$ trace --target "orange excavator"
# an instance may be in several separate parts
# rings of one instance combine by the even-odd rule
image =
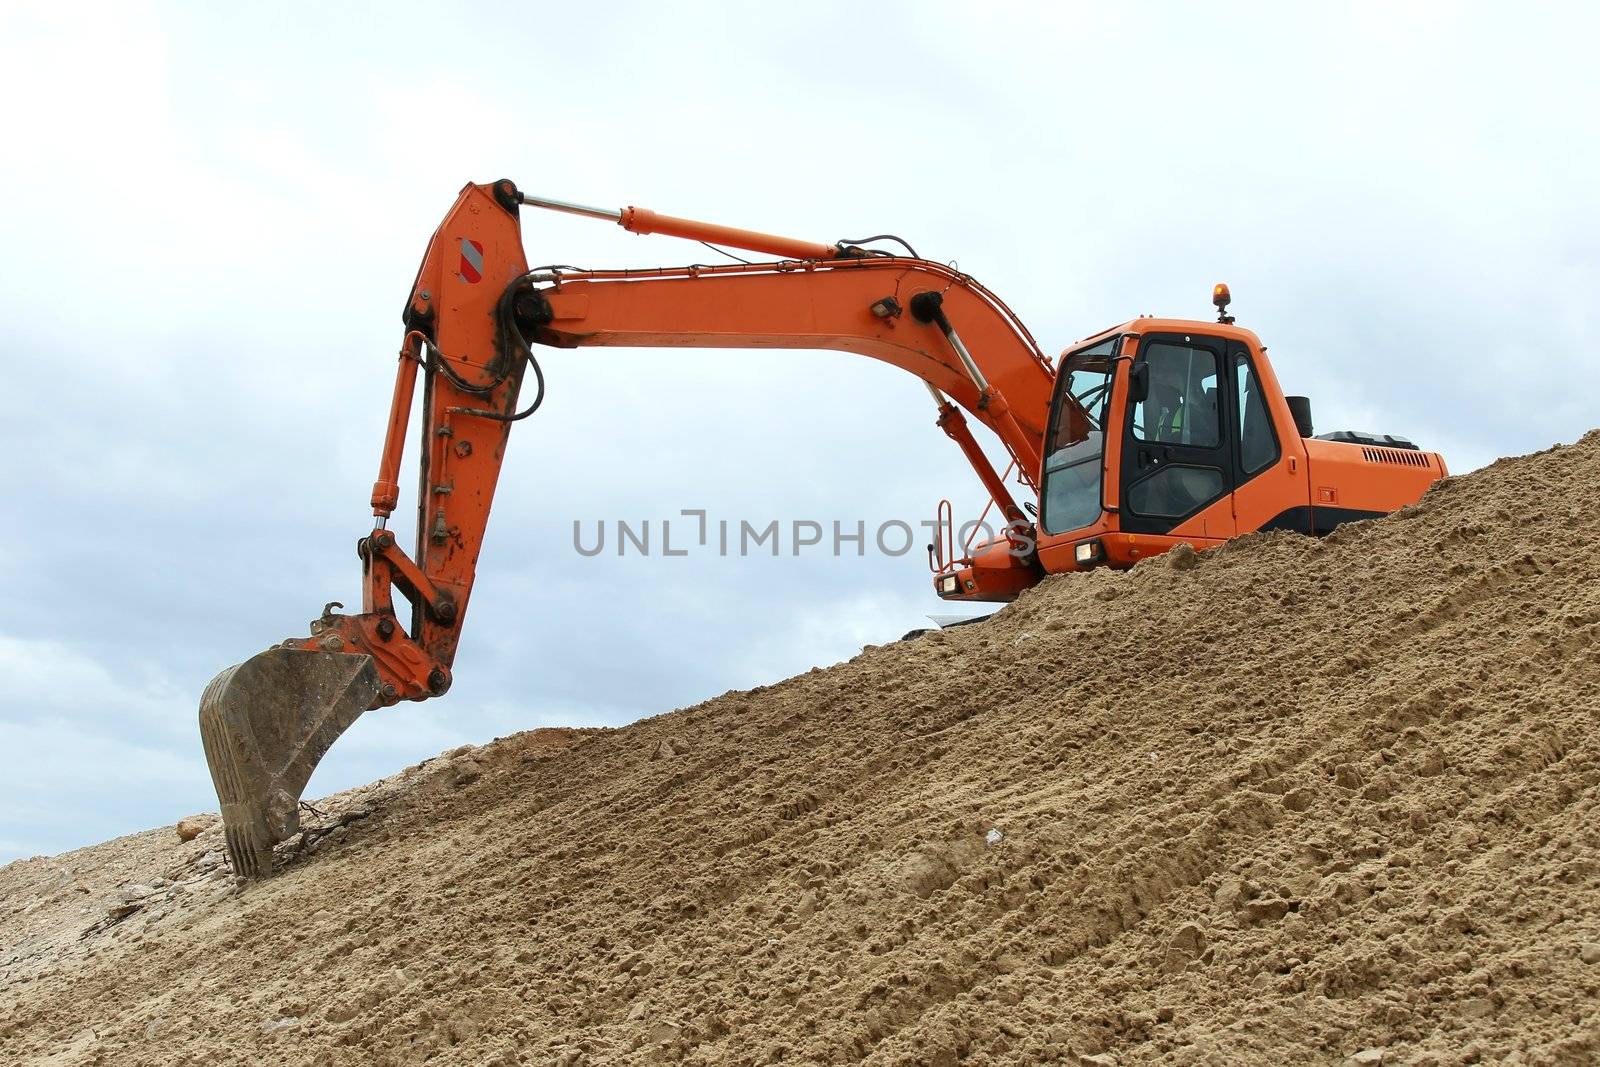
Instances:
[[[466,185],[429,244],[402,315],[405,329],[372,507],[375,523],[357,544],[362,568],[362,610],[346,614],[330,602],[310,630],[225,671],[210,683],[200,702],[200,726],[235,873],[247,878],[271,874],[274,845],[297,832],[301,792],[327,748],[367,709],[437,697],[448,691],[490,510],[512,426],[539,409],[546,392],[535,346],[836,349],[882,360],[920,377],[931,395],[940,429],[958,445],[990,496],[1000,532],[958,539],[943,502],[929,556],[936,595],[951,601],[1007,601],[1051,573],[1127,567],[1182,543],[1203,550],[1244,532],[1282,528],[1316,534],[1411,503],[1447,471],[1442,457],[1401,438],[1345,431],[1314,437],[1308,400],[1283,394],[1260,340],[1228,315],[1229,290],[1215,287],[1216,322],[1142,317],[1094,334],[1050,361],[1011,309],[970,276],[923,258],[892,235],[820,244],[661,215],[635,207],[612,211],[529,195],[504,181]],[[527,267],[519,222],[523,206],[611,221],[634,233],[671,235],[774,259],[638,270]],[[403,445],[420,376],[422,401],[417,537],[409,553],[386,526],[398,503]],[[968,415],[995,434],[1009,461],[998,471],[971,431]],[[518,406],[527,372],[536,379],[530,401]]]

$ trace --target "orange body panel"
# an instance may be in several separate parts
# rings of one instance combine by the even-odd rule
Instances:
[[[969,558],[941,572],[935,579],[935,589],[944,599],[983,602],[1007,602],[1039,582],[1043,575],[1037,563],[1016,553],[1012,542],[1001,537],[974,547]]]
[[[1307,450],[1310,508],[1317,510],[1375,513],[1386,513],[1416,501],[1428,485],[1448,474],[1443,458],[1436,453],[1396,449],[1313,439],[1304,442]]]

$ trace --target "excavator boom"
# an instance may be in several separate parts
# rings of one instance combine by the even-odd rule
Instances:
[[[530,345],[836,349],[876,358],[920,376],[933,393],[939,424],[958,444],[1010,519],[1027,521],[965,424],[962,408],[996,433],[1026,484],[1033,485],[1054,381],[1052,366],[1010,310],[974,280],[945,265],[850,246],[801,241],[628,209],[613,212],[527,196],[504,181],[465,187],[428,246],[403,315],[405,327],[387,431],[371,499],[375,525],[357,544],[364,578],[361,611],[344,615],[330,604],[302,635],[219,674],[201,697],[200,726],[236,872],[250,877],[271,874],[273,845],[297,831],[299,796],[322,754],[365,709],[442,695],[447,689],[511,425],[535,411],[544,398],[543,376]],[[787,258],[770,262],[630,271],[527,270],[518,209],[524,204],[609,219],[635,232],[682,236]],[[398,503],[404,439],[420,377],[422,404],[417,540],[409,554],[386,526]],[[529,368],[538,382],[532,400],[518,410],[519,389]],[[1040,576],[1033,559],[1018,558],[1018,581],[1029,584]],[[396,589],[409,610],[397,612]]]

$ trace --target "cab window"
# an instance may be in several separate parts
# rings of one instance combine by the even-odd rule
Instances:
[[[1146,349],[1145,361],[1149,368],[1148,396],[1133,407],[1131,433],[1136,440],[1143,442],[1213,448],[1220,444],[1220,425],[1218,403],[1218,370],[1216,355],[1209,350],[1171,342],[1153,342]]]
[[[1120,338],[1115,337],[1065,356],[1058,377],[1043,463],[1041,495],[1041,524],[1046,533],[1056,534],[1078,529],[1096,521],[1101,514],[1104,435],[1107,408],[1114,378],[1115,355]]]
[[[1264,396],[1258,379],[1248,359],[1242,352],[1233,356],[1240,463],[1244,474],[1251,475],[1260,472],[1275,461],[1279,454],[1278,444],[1265,408]]]
[[[1214,468],[1172,464],[1163,467],[1154,474],[1135,483],[1128,491],[1128,502],[1133,511],[1140,515],[1164,518],[1177,518],[1188,514],[1221,495],[1226,487],[1222,472]]]

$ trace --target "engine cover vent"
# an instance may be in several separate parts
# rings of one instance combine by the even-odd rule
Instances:
[[[1362,452],[1364,457],[1368,462],[1393,464],[1424,468],[1429,468],[1434,465],[1428,453],[1387,448],[1363,447]]]

